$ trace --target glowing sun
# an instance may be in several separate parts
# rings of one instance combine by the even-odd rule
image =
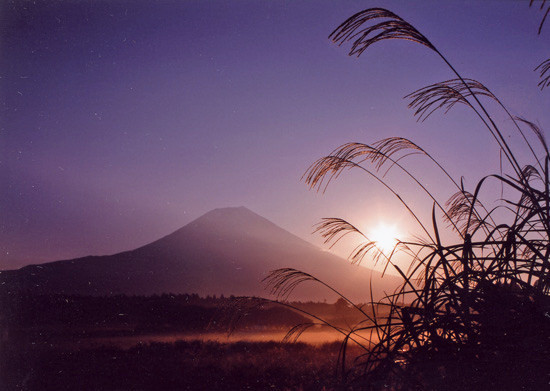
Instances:
[[[384,223],[380,223],[379,225],[370,231],[369,239],[375,241],[378,248],[380,250],[384,253],[387,254],[391,253],[398,241],[397,237],[400,235],[395,225],[389,225]]]

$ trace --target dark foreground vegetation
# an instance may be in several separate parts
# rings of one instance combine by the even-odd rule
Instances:
[[[339,342],[315,345],[281,342],[285,333],[294,326],[312,320],[289,307],[268,303],[251,307],[243,306],[239,297],[200,297],[195,294],[171,295],[94,297],[73,295],[35,295],[18,293],[2,297],[0,353],[0,390],[241,390],[289,389],[317,390],[334,388],[337,380],[336,367],[340,346]],[[291,307],[320,314],[336,323],[357,322],[356,311],[341,300],[335,304],[321,303],[286,303]],[[277,342],[219,342],[209,341],[211,334],[227,336],[230,331],[238,331],[245,339],[247,335],[277,335]],[[171,343],[152,342],[161,340]]]
[[[5,390],[316,390],[331,389],[335,387],[335,364],[339,349],[338,343],[315,346],[302,343],[287,344],[272,342],[241,342],[228,344],[195,341],[189,342],[180,341],[172,344],[156,343],[136,346],[126,350],[109,347],[80,350],[65,350],[46,347],[29,347],[23,350],[8,346],[1,350],[0,382]]]
[[[550,149],[542,131],[536,124],[513,114],[486,86],[475,80],[462,76],[428,38],[401,17],[385,9],[372,8],[357,13],[341,24],[329,37],[338,45],[350,45],[349,55],[358,57],[372,45],[385,40],[396,39],[417,43],[429,50],[448,67],[451,79],[429,85],[406,96],[419,120],[425,120],[438,110],[447,111],[458,104],[467,106],[498,145],[502,159],[499,170],[480,179],[474,187],[467,188],[463,180],[457,181],[426,151],[407,138],[393,137],[370,144],[347,143],[315,162],[305,174],[306,184],[321,190],[344,171],[351,169],[362,171],[379,183],[400,202],[418,227],[413,238],[399,241],[392,252],[383,251],[352,223],[338,218],[323,219],[317,229],[328,241],[335,242],[349,234],[356,235],[363,241],[349,257],[355,262],[379,259],[402,277],[403,283],[397,290],[373,305],[371,313],[363,313],[365,322],[349,327],[342,348],[360,332],[368,332],[377,337],[373,344],[364,347],[363,355],[349,367],[348,385],[356,390],[550,390],[550,212]],[[429,189],[405,162],[410,155],[421,155],[447,178],[451,196],[445,203],[439,200],[441,189]],[[400,172],[405,180],[412,181],[428,201],[431,218],[425,219],[425,207],[408,201],[384,175],[390,169]],[[276,292],[285,295],[304,280],[323,283],[313,276],[296,270],[282,269],[272,272],[268,280]],[[542,88],[548,87],[548,59],[540,67]],[[408,255],[408,265],[395,262],[394,254],[399,251]],[[547,1],[540,1],[540,8],[544,13],[539,32],[550,11]],[[386,314],[375,311],[382,306],[387,308]],[[481,161],[482,156],[467,156]]]

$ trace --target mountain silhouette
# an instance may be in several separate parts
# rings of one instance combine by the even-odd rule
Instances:
[[[244,207],[214,209],[171,234],[138,249],[107,256],[91,256],[36,265],[30,265],[17,270],[0,272],[0,284],[4,289],[26,291],[39,294],[57,293],[91,295],[104,295],[127,294],[145,295],[165,293],[197,293],[201,295],[251,295],[269,297],[269,292],[261,281],[271,270],[287,267],[310,273],[352,299],[365,302],[370,300],[369,286],[372,279],[375,296],[380,297],[384,291],[390,293],[396,285],[397,278],[390,276],[381,277],[380,273],[360,266],[356,266],[303,240]],[[315,282],[305,282],[295,290],[289,299],[298,300],[333,300],[338,297],[327,288]]]

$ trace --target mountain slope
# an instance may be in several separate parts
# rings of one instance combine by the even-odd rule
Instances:
[[[152,243],[134,250],[108,256],[93,256],[24,267],[15,271],[0,272],[0,283],[11,290],[20,289],[38,293],[71,293],[91,295],[175,293],[224,294],[269,296],[261,281],[270,270],[289,266],[312,274],[355,300],[364,302],[369,300],[369,282],[372,277],[375,296],[392,291],[397,279],[389,276],[380,280],[380,273],[361,267],[351,265],[345,260],[319,249],[244,207],[215,209],[211,211],[171,234]],[[334,300],[337,296],[325,287],[311,282],[306,282],[296,290],[290,299],[303,300]]]

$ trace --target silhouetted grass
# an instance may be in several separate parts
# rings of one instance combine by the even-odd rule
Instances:
[[[426,390],[515,389],[547,390],[550,383],[550,212],[550,154],[542,131],[533,123],[513,115],[487,87],[475,80],[463,77],[428,39],[403,19],[388,10],[373,8],[355,14],[339,26],[329,37],[339,45],[351,44],[349,55],[358,57],[373,44],[389,39],[402,39],[421,44],[438,55],[454,74],[454,78],[422,88],[406,96],[418,119],[424,121],[440,108],[446,112],[459,103],[469,107],[498,145],[505,164],[498,173],[481,178],[473,189],[466,189],[463,183],[455,181],[432,156],[411,141],[403,138],[389,138],[373,144],[351,143],[343,145],[313,164],[304,176],[309,187],[323,190],[346,169],[360,170],[381,184],[396,197],[417,224],[419,233],[415,238],[398,242],[393,252],[387,254],[377,249],[377,244],[350,222],[337,218],[324,219],[316,229],[333,244],[348,234],[356,235],[363,241],[350,256],[352,262],[364,262],[368,259],[381,260],[403,278],[401,287],[378,303],[371,303],[369,312],[342,296],[344,300],[364,315],[364,321],[347,328],[337,327],[320,319],[312,322],[334,328],[346,336],[339,355],[340,377],[351,387],[359,389]],[[443,171],[455,193],[445,204],[406,167],[406,158],[412,154],[423,155]],[[432,204],[431,222],[421,218],[425,213],[404,199],[385,178],[385,172],[390,169],[399,171],[418,186]],[[485,105],[483,99],[490,99],[501,109],[532,155],[532,162],[521,162],[516,145],[512,145]],[[319,281],[313,276],[291,269],[281,269],[272,272],[267,281],[282,298],[287,297],[295,286],[305,281]],[[496,204],[482,201],[484,189],[502,188],[502,198]],[[353,361],[347,357],[348,343],[365,349],[363,354]],[[409,265],[405,269],[394,261],[396,252],[408,253]],[[455,233],[456,240],[450,242],[441,230],[442,221]],[[289,332],[299,334],[308,328],[306,324]],[[369,332],[374,344],[367,344],[362,337]]]
[[[542,90],[546,87],[550,86],[550,59],[547,59],[537,66],[534,71],[540,71],[540,81],[538,85]],[[538,35],[540,35],[542,31],[543,26],[550,12],[550,3],[546,0],[539,0],[540,6],[538,7],[541,12],[543,12],[543,16],[539,25],[538,31]],[[530,0],[530,7],[534,5],[536,0]]]

